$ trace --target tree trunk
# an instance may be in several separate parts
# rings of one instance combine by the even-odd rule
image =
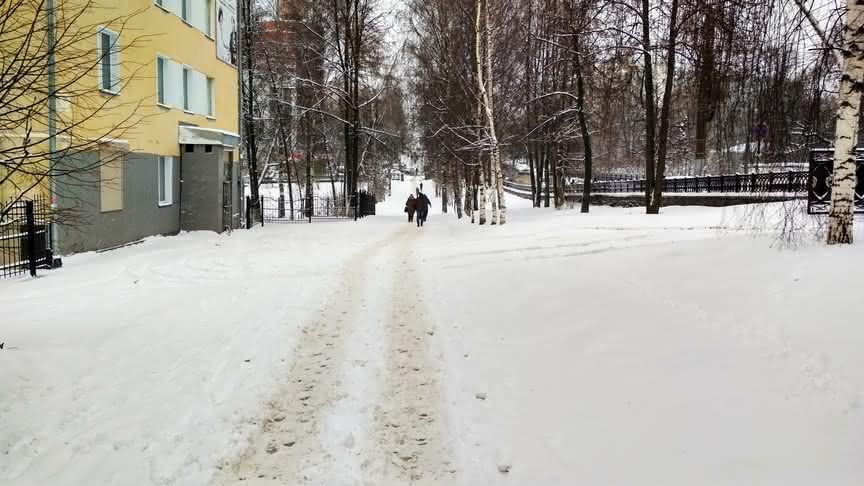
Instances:
[[[488,0],[484,0],[485,18],[486,67],[488,88],[486,92],[486,100],[485,104],[492,147],[491,168],[494,179],[494,186],[497,202],[497,223],[501,225],[506,223],[506,203],[504,191],[504,185],[500,147],[497,135],[494,113],[494,74],[493,70],[494,46]]]
[[[253,24],[251,4],[250,0],[242,0],[243,27],[245,44],[243,51],[245,59],[245,65],[247,77],[247,85],[244,91],[246,96],[246,106],[244,117],[247,159],[247,169],[249,174],[250,184],[251,202],[254,212],[260,211],[259,178],[257,163],[257,153],[254,120],[254,102],[255,94],[254,90],[253,49]]]
[[[479,182],[477,191],[478,203],[478,211],[479,215],[478,220],[478,224],[482,225],[486,223],[486,179],[482,162],[479,167]]]
[[[641,17],[642,27],[642,42],[644,66],[644,83],[646,138],[645,156],[646,170],[645,174],[646,186],[646,212],[651,215],[655,205],[653,199],[654,195],[656,142],[656,113],[653,74],[653,64],[651,52],[651,45],[650,0],[642,0],[642,13]]]
[[[705,10],[705,21],[700,34],[700,42],[699,53],[696,63],[696,91],[697,97],[695,123],[695,135],[694,166],[699,167],[704,167],[707,157],[707,143],[710,106],[715,102],[712,98],[713,86],[715,82],[714,77],[715,66],[714,55],[714,47],[715,33],[713,12],[710,5],[701,5]],[[725,173],[721,168],[721,173]]]
[[[456,165],[453,171],[454,191],[453,195],[454,199],[453,203],[458,219],[461,219],[463,216],[462,204],[463,200],[462,195],[462,178],[459,173],[459,165]]]
[[[542,206],[543,186],[543,180],[545,161],[545,150],[536,151],[536,144],[535,147],[535,152],[537,171],[537,175],[534,206],[538,208]]]
[[[552,163],[553,171],[552,178],[553,176],[553,200],[555,209],[559,209],[563,206],[561,194],[561,187],[560,150],[560,145],[557,141],[553,146],[553,159]]]
[[[480,111],[485,118],[484,123],[489,141],[489,171],[488,175],[493,185],[489,186],[485,179],[482,181],[484,186],[483,190],[484,194],[490,189],[494,190],[492,224],[503,224],[506,220],[506,205],[503,194],[503,178],[501,166],[500,149],[495,126],[493,99],[493,87],[494,81],[492,67],[492,60],[494,53],[494,46],[491,33],[489,9],[487,0],[477,0],[476,5],[475,35],[476,76],[480,98]]]
[[[473,169],[467,166],[463,166],[465,182],[465,189],[464,210],[467,215],[470,216],[472,225],[474,222],[474,218],[473,193],[472,188],[474,187],[473,182]]]
[[[575,35],[577,50],[576,55],[575,70],[577,85],[577,94],[579,111],[578,116],[583,144],[584,156],[584,175],[581,208],[581,213],[588,213],[590,209],[591,186],[593,175],[593,160],[592,137],[589,129],[587,117],[585,110],[585,92],[582,59],[582,54],[580,50],[579,37]]]
[[[313,127],[312,113],[308,112],[306,115],[307,120],[306,121],[307,128],[306,129],[306,185],[306,214],[307,218],[312,217],[314,209],[314,204],[312,184],[312,176],[313,152],[314,150],[312,133]]]
[[[547,144],[545,148],[545,154],[544,158],[545,160],[544,166],[545,165],[544,175],[545,179],[544,183],[545,197],[544,207],[550,207],[550,165],[551,159],[552,157],[550,153],[550,146]]]
[[[441,199],[441,208],[442,214],[446,214],[448,210],[447,206],[449,201],[447,195],[447,173],[446,169],[442,167],[440,178],[440,184],[436,184],[436,192],[438,192]]]
[[[666,74],[660,119],[660,127],[658,140],[655,177],[651,199],[651,203],[647,209],[648,214],[659,214],[665,182],[666,157],[667,153],[672,91],[675,73],[675,50],[677,38],[677,26],[678,0],[672,0],[670,12],[669,42],[668,40]]]
[[[861,33],[864,28],[864,4],[857,0],[848,0],[847,24],[844,33],[843,66],[838,96],[839,100],[834,148],[834,158],[831,203],[827,244],[852,244],[853,238],[854,204],[856,181],[856,149],[858,138],[861,97],[864,89],[864,34]]]

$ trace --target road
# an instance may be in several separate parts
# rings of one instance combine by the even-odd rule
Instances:
[[[342,265],[343,279],[314,318],[305,324],[294,353],[295,360],[259,419],[261,428],[250,449],[240,459],[224,462],[213,484],[378,484],[393,482],[445,480],[456,472],[448,444],[439,384],[442,374],[442,360],[431,355],[430,342],[436,327],[429,319],[424,294],[415,277],[415,248],[422,231],[405,223],[381,244],[372,244]]]

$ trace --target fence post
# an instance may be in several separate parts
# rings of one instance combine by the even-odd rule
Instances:
[[[751,174],[750,190],[749,192],[753,193],[757,192],[757,175],[755,172]]]
[[[259,200],[259,205],[258,210],[260,215],[261,223],[262,227],[264,224],[264,197],[260,195]]]
[[[246,229],[251,229],[252,225],[251,216],[251,199],[248,195],[246,198],[246,206],[245,210],[246,214]]]
[[[768,192],[774,192],[774,175],[773,171],[769,172]]]
[[[35,225],[34,204],[32,200],[28,200],[25,204],[26,217],[27,235],[28,257],[29,269],[31,276],[36,276],[37,264],[37,257],[36,232]]]
[[[788,192],[797,192],[797,186],[795,183],[794,175],[792,170],[788,171],[788,180],[786,190]]]

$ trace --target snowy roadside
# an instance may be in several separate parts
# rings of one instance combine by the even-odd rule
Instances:
[[[340,277],[341,265],[355,253],[386,238],[391,228],[370,219],[362,222],[275,227],[236,232],[229,237],[197,232],[170,238],[153,238],[140,245],[101,254],[84,254],[67,258],[63,269],[35,280],[0,281],[0,341],[7,343],[0,355],[0,483],[64,485],[91,484],[206,484],[220,460],[242,453],[256,428],[262,405],[271,395],[274,384],[285,379],[300,328],[324,302]],[[351,238],[346,238],[344,224],[351,224]]]
[[[639,209],[592,208],[591,214],[522,208],[511,211],[511,225],[487,230],[448,225],[445,231],[427,233],[427,254],[419,268],[425,287],[441,305],[430,307],[439,327],[437,348],[445,357],[449,424],[460,462],[459,484],[605,484],[612,485],[709,484],[713,485],[814,484],[854,485],[864,476],[860,453],[864,445],[864,360],[860,352],[864,337],[856,318],[864,312],[856,282],[864,272],[864,248],[826,248],[819,245],[794,251],[773,249],[774,240],[719,229],[750,209],[666,208],[662,217],[647,216]],[[528,210],[545,215],[529,219]]]
[[[661,216],[645,216],[640,209],[595,207],[590,214],[530,208],[530,201],[511,199],[508,225],[479,228],[442,213],[437,199],[424,229],[405,222],[402,195],[378,204],[378,216],[358,222],[266,227],[225,236],[194,232],[110,252],[71,256],[62,270],[34,280],[1,281],[0,365],[0,484],[232,485],[247,484],[549,484],[855,484],[864,474],[858,455],[864,444],[864,334],[854,317],[864,312],[855,281],[864,271],[863,248],[829,248],[817,245],[787,252],[772,248],[773,240],[752,238],[738,223],[755,220],[752,208],[666,208]],[[419,181],[394,182],[394,194],[408,194]]]

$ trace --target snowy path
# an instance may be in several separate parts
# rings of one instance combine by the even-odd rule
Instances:
[[[720,228],[735,220],[731,211],[709,208],[668,208],[659,216],[646,216],[638,209],[593,208],[591,213],[526,208],[527,201],[513,200],[507,226],[481,228],[442,214],[437,200],[425,229],[405,223],[400,198],[378,205],[378,215],[358,222],[263,227],[221,236],[199,233],[152,239],[134,247],[67,258],[63,269],[38,279],[0,280],[0,441],[0,485],[90,485],[157,486],[320,485],[658,485],[762,486],[859,485],[864,477],[864,337],[859,277],[864,274],[864,244],[842,249],[808,245],[791,252],[771,248],[774,241]],[[393,186],[407,196],[413,182]]]
[[[343,279],[317,317],[303,327],[303,336],[293,354],[297,357],[286,379],[269,402],[262,428],[249,451],[236,463],[226,463],[214,484],[375,484],[440,479],[456,471],[451,467],[452,453],[444,439],[445,428],[437,382],[442,365],[430,356],[427,339],[434,335],[435,326],[428,320],[422,288],[415,283],[412,246],[418,244],[419,230],[403,224],[400,231],[384,244],[370,247],[351,259],[343,269]]]

